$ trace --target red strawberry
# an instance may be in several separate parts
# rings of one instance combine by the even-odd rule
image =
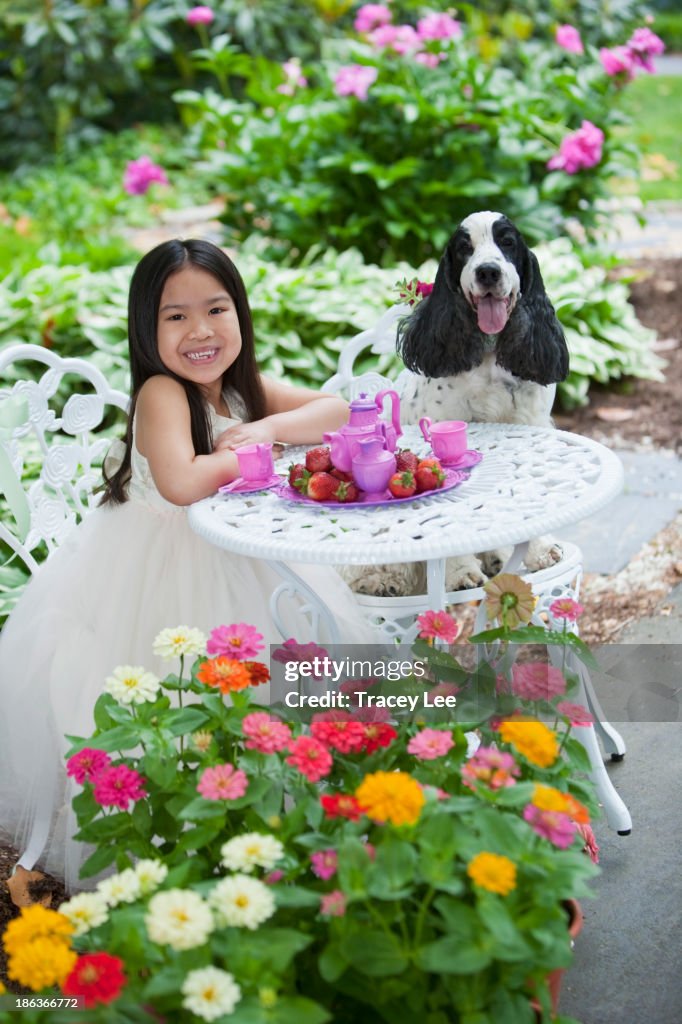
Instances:
[[[339,482],[327,472],[313,472],[307,483],[307,496],[316,501],[333,501],[336,488],[339,486]]]
[[[307,451],[305,459],[305,463],[306,469],[312,473],[321,472],[326,472],[332,469],[333,465],[331,460],[329,447],[316,447]]]
[[[288,481],[289,485],[293,487],[298,487],[301,480],[305,483],[309,477],[309,473],[306,469],[305,465],[301,463],[291,464],[289,468]]]
[[[415,480],[414,474],[408,470],[393,474],[388,483],[388,487],[392,495],[397,498],[410,497],[415,494],[417,487]]]
[[[445,480],[445,474],[437,460],[423,460],[420,464],[415,475],[418,492],[428,491],[442,487]],[[438,465],[424,465],[424,462],[436,462]]]
[[[334,492],[334,497],[341,503],[348,503],[358,501],[360,494],[358,487],[351,481],[340,480]]]
[[[437,458],[433,457],[427,457],[419,461],[418,468],[432,468],[442,472],[442,466],[440,462]]]
[[[414,475],[419,465],[419,458],[410,450],[400,450],[396,452],[396,468],[398,472],[408,471]]]
[[[335,468],[330,471],[330,474],[340,481],[353,482],[352,473]]]

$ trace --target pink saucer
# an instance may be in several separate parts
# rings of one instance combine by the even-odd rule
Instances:
[[[282,482],[282,477],[276,474],[265,480],[259,481],[245,480],[240,477],[229,483],[218,488],[219,492],[224,494],[233,493],[246,493],[260,491],[268,489]]]
[[[476,450],[465,450],[458,457],[451,461],[440,460],[443,467],[449,469],[465,469],[470,468],[480,463],[483,457],[482,453]]]

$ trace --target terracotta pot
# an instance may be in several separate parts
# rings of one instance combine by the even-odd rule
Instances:
[[[580,904],[574,899],[564,901],[563,905],[569,918],[569,934],[572,945],[582,929],[584,918]],[[557,968],[549,973],[547,979],[551,1000],[552,1016],[558,1013],[560,995],[563,978],[566,968]],[[540,1004],[534,999],[531,1005],[536,1012],[540,1021]]]

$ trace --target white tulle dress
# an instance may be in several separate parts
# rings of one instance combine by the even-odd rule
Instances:
[[[185,509],[169,504],[156,490],[147,461],[134,447],[128,502],[95,509],[36,573],[0,635],[0,830],[22,854],[19,863],[28,869],[36,865],[65,880],[69,890],[85,887],[77,878],[80,866],[90,850],[71,839],[77,827],[69,802],[77,790],[64,773],[65,734],[87,736],[94,730],[92,709],[107,676],[119,665],[141,665],[161,676],[179,668],[152,656],[152,642],[160,630],[182,624],[208,631],[219,625],[242,621],[256,626],[270,644],[282,640],[269,614],[269,596],[282,579],[263,562],[219,550],[190,530]],[[331,567],[297,566],[297,571],[333,610],[345,643],[367,642],[376,638],[359,613],[351,592]],[[214,435],[240,420],[215,416]],[[258,702],[268,701],[267,687],[258,688]],[[232,412],[239,411],[231,395]]]

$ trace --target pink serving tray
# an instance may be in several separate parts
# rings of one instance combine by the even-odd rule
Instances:
[[[302,495],[284,480],[273,492],[283,499],[297,503],[304,503],[315,506],[332,507],[336,509],[391,505],[419,500],[440,494],[453,488],[468,478],[469,474],[464,471],[446,469],[444,485],[439,489],[419,493],[409,497],[397,498],[393,497],[387,489],[381,497],[363,494],[357,502],[333,502],[317,501]]]

